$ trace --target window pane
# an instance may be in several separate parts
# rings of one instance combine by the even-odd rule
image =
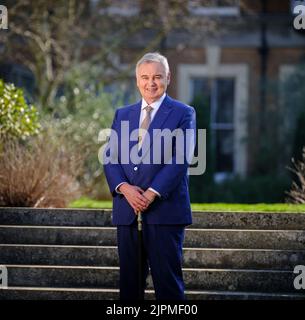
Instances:
[[[215,131],[216,139],[216,172],[232,172],[233,170],[233,130],[217,130]]]
[[[224,172],[228,173],[233,172],[234,142],[234,88],[235,82],[234,78],[219,78],[215,79],[203,78],[193,78],[191,82],[192,88],[193,98],[198,97],[202,97],[211,108],[211,120],[210,125],[212,149],[216,172]]]
[[[233,123],[234,115],[234,79],[228,78],[223,78],[221,79],[217,79],[217,106],[216,119],[216,123]]]
[[[209,82],[207,78],[193,78],[192,81],[192,96],[193,98],[197,97],[201,97],[205,98],[209,100],[210,98],[210,93]]]

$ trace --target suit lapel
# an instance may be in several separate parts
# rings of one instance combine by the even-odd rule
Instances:
[[[131,134],[134,130],[139,129],[139,125],[141,109],[141,101],[136,104],[130,107],[129,116],[129,139],[131,136]],[[129,152],[137,143],[137,141],[130,141],[129,148]]]

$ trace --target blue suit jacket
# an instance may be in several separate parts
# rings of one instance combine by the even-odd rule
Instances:
[[[154,152],[155,138],[149,140],[146,136],[153,137],[153,129],[168,129],[172,132],[176,129],[180,128],[180,132],[186,132],[186,129],[193,129],[195,133],[196,124],[194,108],[186,105],[178,101],[166,96],[152,121],[144,140],[140,154],[141,161],[136,161],[136,163],[129,163],[122,161],[123,157],[129,156],[131,149],[137,145],[137,141],[128,141],[128,134],[139,127],[139,120],[141,109],[141,101],[136,104],[117,109],[115,115],[112,128],[117,134],[119,139],[115,140],[110,137],[107,147],[113,146],[117,144],[119,152],[115,156],[117,163],[112,163],[104,164],[104,170],[106,177],[113,199],[113,225],[129,225],[133,223],[136,218],[134,211],[123,195],[119,194],[115,191],[116,186],[124,181],[140,187],[144,190],[150,187],[154,189],[160,193],[161,197],[156,196],[155,200],[143,214],[143,222],[149,224],[182,224],[187,225],[192,223],[187,173],[188,167],[187,161],[176,163],[177,152],[187,152],[193,154],[193,149],[189,150],[185,149],[186,143],[186,139],[195,139],[195,135],[184,139],[184,144],[180,144],[181,148],[177,147],[177,138],[173,135],[169,140],[163,139],[161,145],[161,151]],[[152,161],[153,157],[156,152],[161,160],[160,164],[149,163],[143,159]],[[128,122],[129,128],[129,132],[122,132],[121,124],[123,120]],[[106,149],[104,155],[111,153]],[[192,146],[196,141],[188,143]]]

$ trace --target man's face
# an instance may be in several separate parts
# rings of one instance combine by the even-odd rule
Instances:
[[[142,96],[149,105],[154,102],[160,98],[166,90],[170,80],[170,74],[166,75],[165,68],[161,63],[157,62],[146,62],[141,64],[138,68],[136,77],[137,79],[137,86]]]

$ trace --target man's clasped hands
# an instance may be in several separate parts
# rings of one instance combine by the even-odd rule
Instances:
[[[128,182],[122,184],[119,188],[119,190],[124,196],[135,212],[135,214],[137,214],[146,210],[149,206],[155,199],[156,195],[157,194],[149,189],[145,191],[139,187],[134,185],[130,185]]]

